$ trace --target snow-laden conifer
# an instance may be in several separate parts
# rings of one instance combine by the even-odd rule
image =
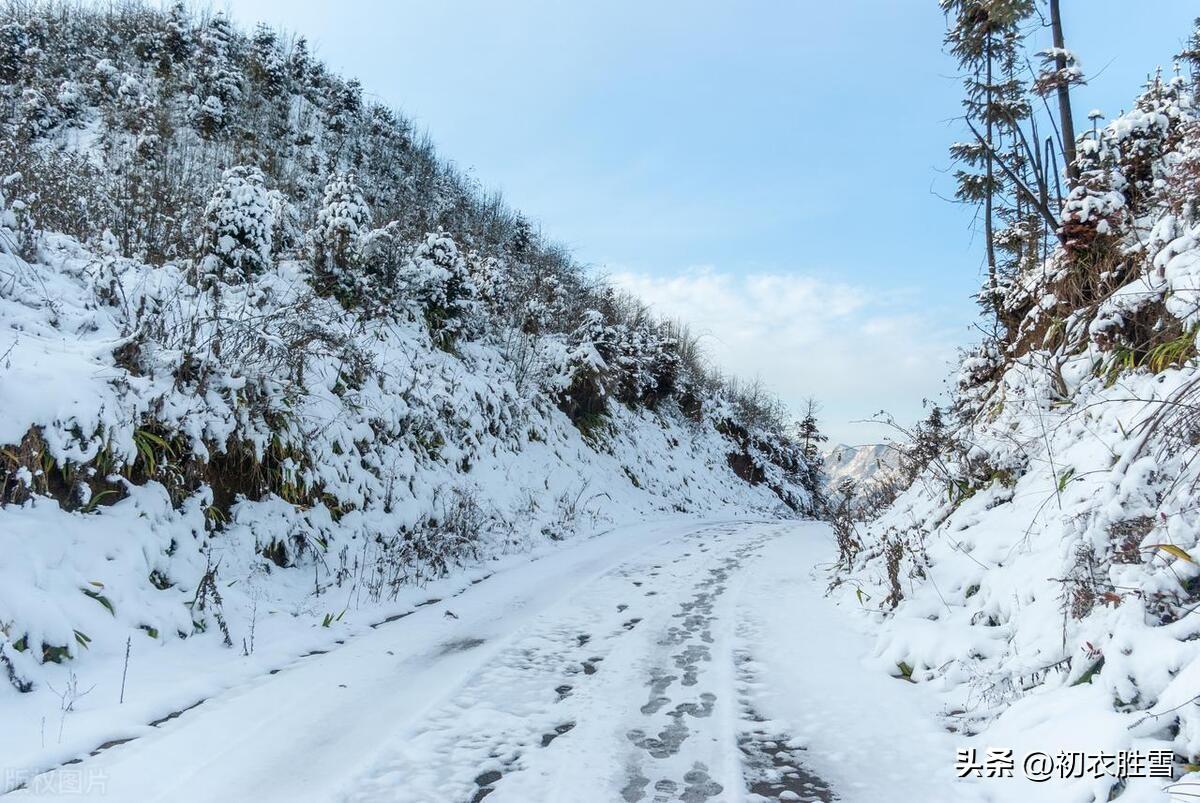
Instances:
[[[261,172],[254,167],[236,166],[225,171],[204,212],[205,230],[204,248],[206,252],[205,271],[226,281],[245,280],[267,269],[271,265],[275,220],[275,208]]]

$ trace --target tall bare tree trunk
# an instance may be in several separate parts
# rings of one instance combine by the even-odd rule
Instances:
[[[1076,162],[1075,134],[1072,114],[1069,83],[1060,79],[1057,88],[1057,94],[1062,138],[1067,177],[1069,186],[1073,187],[1078,180],[1078,169]],[[1060,6],[1060,0],[1049,0],[1053,43],[1055,50],[1055,65],[1061,76],[1067,65],[1067,59],[1064,52],[1065,48]]]
[[[984,113],[986,130],[986,185],[984,219],[987,263],[989,282],[989,293],[995,294],[997,286],[997,273],[994,238],[993,208],[995,191],[994,182],[994,159],[995,147],[993,141],[993,112],[992,107],[993,75],[992,36],[989,30],[986,36],[986,92]],[[994,297],[991,300],[998,319],[1000,311],[998,299]]]

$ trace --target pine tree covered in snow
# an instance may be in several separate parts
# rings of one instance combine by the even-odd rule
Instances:
[[[205,260],[205,266],[222,280],[231,281],[244,280],[267,269],[271,264],[275,222],[275,209],[266,187],[263,175],[258,169],[238,166],[226,170],[204,213],[206,234],[205,250],[211,255]]]
[[[815,487],[819,487],[823,463],[822,446],[828,439],[820,430],[817,415],[819,411],[819,406],[815,400],[809,399],[806,406],[805,413],[798,423],[796,429],[796,436],[809,478],[808,482]],[[818,506],[822,505],[824,500],[819,498]]]
[[[469,323],[468,318],[474,312],[476,291],[470,275],[466,259],[461,255],[453,238],[443,233],[430,234],[417,246],[398,279],[406,297],[413,299],[420,307],[431,331],[442,345],[448,345]]]
[[[344,292],[353,294],[358,270],[360,243],[367,232],[372,217],[360,190],[354,172],[335,173],[326,185],[314,228],[309,235],[311,244],[316,286],[322,293]]]

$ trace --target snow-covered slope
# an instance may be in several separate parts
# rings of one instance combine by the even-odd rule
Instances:
[[[628,522],[682,514],[803,515],[811,505],[800,453],[772,408],[740,395],[706,368],[682,333],[596,280],[522,218],[455,172],[400,117],[362,100],[362,89],[312,61],[302,40],[285,41],[264,27],[242,35],[221,14],[194,16],[184,8],[6,5],[0,207],[0,713],[77,709],[91,684],[123,675],[125,661],[186,675],[180,686],[214,685],[312,648],[341,627],[357,628],[412,607],[414,587],[438,581],[453,585],[493,559]],[[48,728],[44,747],[61,753],[70,739]]]
[[[1084,177],[1066,207],[1074,240],[1009,286],[1004,303],[1014,319],[1005,340],[987,343],[964,361],[955,406],[958,429],[942,438],[917,479],[877,520],[860,529],[843,522],[841,567],[834,581],[880,625],[879,656],[894,672],[942,692],[964,746],[1013,748],[1018,758],[1034,751],[1109,755],[1108,765],[1075,771],[1060,763],[1047,783],[1016,779],[995,785],[1000,800],[1161,801],[1168,784],[1183,798],[1200,782],[1200,524],[1196,501],[1200,480],[1200,368],[1196,328],[1200,306],[1200,120],[1186,81],[1153,81],[1132,110],[1082,142]],[[1165,751],[1170,758],[1164,777],[1116,763],[1124,751]]]
[[[116,673],[130,637],[139,662],[169,655],[182,639],[198,637],[240,653],[281,650],[272,640],[300,637],[335,620],[369,621],[400,598],[404,587],[442,576],[448,569],[624,522],[678,513],[728,510],[793,513],[765,481],[751,485],[729,466],[737,445],[708,419],[691,420],[670,403],[650,412],[618,406],[586,436],[555,406],[550,389],[517,386],[502,353],[485,342],[462,342],[454,354],[435,348],[422,324],[402,321],[366,330],[335,302],[313,298],[289,264],[212,299],[177,271],[92,255],[67,237],[46,236],[39,264],[0,255],[6,283],[0,302],[7,343],[0,379],[7,504],[0,508],[0,617],[5,699],[21,689],[52,697],[74,674]],[[217,319],[229,331],[246,327],[245,352],[230,344],[196,384],[183,377],[183,351],[167,336],[132,339],[128,333],[198,326],[184,337],[210,338]],[[299,377],[278,374],[297,308],[304,310],[304,331],[339,344],[331,353],[309,348]],[[159,310],[135,323],[124,317],[129,310]],[[101,300],[109,290],[128,303],[114,306]],[[196,312],[216,302],[222,311]]]

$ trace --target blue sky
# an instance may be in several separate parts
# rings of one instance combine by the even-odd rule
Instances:
[[[955,66],[941,51],[944,22],[935,0],[676,2],[489,0],[303,2],[299,0],[232,0],[225,6],[243,25],[263,21],[306,35],[333,69],[360,79],[369,95],[399,109],[430,131],[443,153],[510,200],[585,260],[650,301],[662,314],[686,319],[704,334],[711,357],[728,372],[762,380],[794,406],[811,394],[823,403],[825,428],[837,441],[866,442],[884,434],[879,427],[851,423],[886,407],[904,421],[920,415],[922,399],[940,394],[956,346],[970,342],[982,253],[969,211],[940,199],[953,193],[945,148],[961,134],[953,119],[960,111]],[[1131,16],[1129,0],[1063,0],[1069,46],[1077,52],[1091,84],[1076,91],[1077,128],[1091,107],[1113,114],[1128,106],[1147,73],[1178,50],[1199,10],[1193,0],[1150,0]]]

